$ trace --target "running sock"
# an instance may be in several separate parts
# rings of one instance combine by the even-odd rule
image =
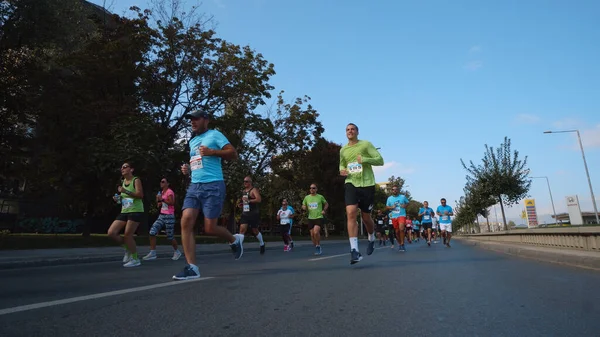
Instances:
[[[256,238],[259,240],[260,246],[263,246],[264,244],[262,233],[259,232],[257,236],[256,234]]]
[[[358,251],[358,241],[357,237],[351,237],[349,238],[351,249],[351,250],[354,249]]]
[[[238,234],[234,237],[236,237],[236,242],[234,243],[238,243],[238,241],[241,245],[244,242],[245,236],[244,234]]]
[[[368,239],[370,242],[374,242],[375,240],[375,236],[374,232],[369,234],[368,235]]]
[[[129,251],[126,244],[122,244],[121,246],[125,249],[126,252],[130,252]]]
[[[195,265],[193,264],[189,264],[189,267],[197,273],[199,273],[199,268]]]
[[[137,251],[136,253],[132,253],[131,255],[133,260],[138,260],[138,256]]]

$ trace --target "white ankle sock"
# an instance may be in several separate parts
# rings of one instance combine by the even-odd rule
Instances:
[[[351,247],[351,250],[354,249],[358,251],[358,241],[357,237],[350,237],[349,239]]]

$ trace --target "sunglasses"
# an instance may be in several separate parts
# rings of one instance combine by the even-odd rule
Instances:
[[[123,169],[125,169],[131,167],[128,165],[124,165],[120,168]]]
[[[318,189],[315,187],[310,187],[311,191],[313,189]]]
[[[159,183],[165,183],[167,182],[163,180]]]
[[[245,181],[247,180],[243,181],[245,183],[250,183],[252,181]]]

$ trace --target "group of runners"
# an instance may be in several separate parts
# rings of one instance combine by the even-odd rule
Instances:
[[[402,197],[398,192],[398,186],[393,186],[392,191],[393,195],[388,200],[386,211],[378,210],[375,219],[376,235],[379,242],[379,246],[385,246],[389,240],[391,247],[389,248],[394,248],[394,240],[398,240],[398,251],[406,251],[405,242],[411,243],[420,241],[422,237],[429,247],[433,243],[437,243],[437,238],[441,237],[445,246],[450,248],[450,243],[452,230],[451,225],[451,218],[453,211],[451,207],[446,204],[446,199],[441,199],[441,205],[437,208],[435,212],[429,206],[426,200],[418,212],[418,217],[413,220],[409,215],[401,215],[408,204],[408,200]],[[393,210],[389,211],[390,207],[395,207],[397,202],[400,205],[399,210]],[[436,215],[443,219],[438,223]]]
[[[260,228],[259,206],[262,200],[260,191],[254,187],[250,175],[244,178],[238,204],[241,211],[239,233],[233,235],[227,228],[217,225],[225,199],[225,185],[222,168],[222,160],[234,161],[239,157],[235,149],[221,132],[208,128],[210,117],[205,111],[197,110],[184,115],[189,120],[193,135],[189,142],[189,163],[181,165],[181,172],[191,179],[183,203],[181,221],[181,243],[183,247],[183,254],[173,236],[175,220],[175,194],[169,187],[168,178],[160,180],[161,190],[155,198],[161,213],[150,229],[150,251],[142,260],[156,260],[156,235],[164,229],[173,248],[172,260],[177,260],[183,255],[187,263],[181,271],[173,276],[174,281],[200,278],[200,273],[196,260],[194,226],[200,213],[204,216],[204,228],[206,233],[227,240],[236,260],[242,257],[244,237],[248,229],[259,242],[261,255],[265,253],[265,245]],[[393,242],[393,236],[385,226],[386,221],[393,227],[400,251],[405,251],[405,239],[414,240],[415,228],[423,227],[427,242],[430,244],[437,215],[446,245],[450,248],[452,207],[446,205],[445,198],[435,212],[425,202],[419,213],[420,221],[411,220],[406,213],[409,200],[400,193],[398,186],[392,186],[392,195],[388,197],[385,212],[378,210],[376,226],[371,215],[376,185],[372,167],[384,165],[384,160],[372,143],[358,139],[359,128],[352,122],[345,127],[348,143],[340,149],[339,174],[345,178],[345,206],[350,249],[350,261],[352,265],[363,260],[358,243],[359,226],[356,219],[360,216],[368,234],[367,256],[375,251],[376,232],[380,240],[389,239]],[[143,200],[144,192],[141,181],[135,174],[134,164],[128,161],[121,166],[122,182],[113,199],[121,205],[121,212],[109,228],[108,235],[125,248],[123,267],[141,266],[133,236],[143,218],[144,210]],[[324,197],[318,193],[318,185],[311,184],[301,206],[306,215],[315,255],[321,255],[320,233],[329,205]],[[284,251],[289,252],[294,246],[291,231],[296,214],[287,199],[283,199],[276,215],[284,243]]]

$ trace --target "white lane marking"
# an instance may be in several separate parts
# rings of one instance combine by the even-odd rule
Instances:
[[[347,253],[343,253],[345,254],[340,254],[336,255],[321,257],[317,258],[309,259],[309,261],[316,261],[328,259],[344,256],[346,256],[349,254]]]
[[[182,281],[173,281],[151,285],[132,288],[94,294],[58,300],[38,303],[8,308],[0,310],[0,316],[8,314],[43,308],[72,303],[83,301],[96,299],[113,296],[142,291],[165,287],[185,284],[213,279],[215,277],[200,277],[202,278]]]
[[[347,256],[348,254],[349,253],[345,253],[341,254],[329,256],[322,257],[309,259],[308,261],[316,261],[328,259],[344,256]],[[388,248],[389,250],[389,247],[377,247],[379,248],[375,248],[375,250]]]

